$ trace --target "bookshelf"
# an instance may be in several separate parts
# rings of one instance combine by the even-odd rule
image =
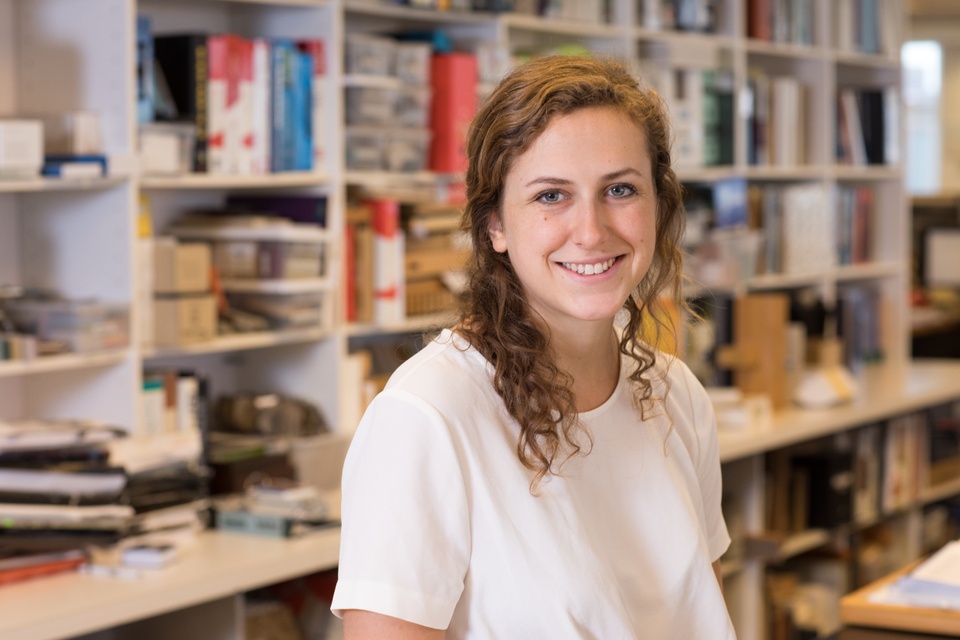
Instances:
[[[0,362],[0,419],[78,417],[115,422],[135,433],[142,430],[139,392],[145,367],[165,366],[195,368],[208,376],[217,394],[254,388],[282,391],[314,402],[342,435],[354,429],[362,384],[349,357],[353,345],[389,334],[411,334],[444,321],[443,314],[408,318],[387,324],[344,322],[342,275],[348,189],[442,194],[462,178],[458,174],[348,170],[343,95],[347,87],[396,86],[396,80],[348,75],[343,66],[345,40],[351,34],[383,35],[441,29],[459,49],[482,51],[489,69],[479,77],[479,96],[513,59],[562,47],[578,47],[627,59],[652,79],[663,69],[722,70],[732,79],[733,95],[745,96],[755,72],[798,79],[805,86],[806,106],[797,123],[805,142],[796,162],[753,164],[747,117],[735,116],[729,124],[732,160],[716,165],[687,161],[677,170],[684,183],[711,184],[742,177],[752,186],[816,185],[831,193],[838,187],[867,187],[875,193],[870,258],[858,264],[830,265],[800,273],[765,273],[735,283],[735,293],[811,290],[831,302],[851,286],[875,289],[883,302],[883,363],[871,366],[862,380],[865,392],[856,403],[830,411],[781,411],[767,430],[721,433],[725,481],[736,493],[741,528],[757,534],[763,530],[764,456],[769,452],[850,431],[859,426],[960,397],[960,373],[954,365],[910,365],[907,296],[909,284],[908,210],[900,164],[852,166],[836,161],[837,103],[840,90],[899,86],[898,42],[905,18],[900,1],[878,0],[887,46],[877,53],[859,53],[838,29],[837,7],[852,9],[854,0],[810,0],[810,42],[772,42],[747,36],[753,0],[718,1],[713,31],[683,31],[657,27],[645,9],[660,3],[610,0],[607,21],[420,9],[366,0],[0,0],[0,117],[24,115],[51,108],[97,110],[103,115],[105,148],[111,159],[111,176],[105,179],[0,181],[0,284],[54,287],[72,298],[89,296],[131,304],[131,346],[89,355],[67,355],[22,362]],[[183,31],[230,32],[247,37],[322,38],[327,45],[325,162],[313,170],[252,176],[187,175],[172,177],[139,176],[136,171],[137,137],[134,75],[136,16],[150,16],[155,34]],[[221,207],[229,195],[251,193],[307,194],[327,197],[335,320],[329,326],[224,336],[206,343],[164,348],[141,346],[136,275],[142,258],[137,240],[138,198],[148,196],[154,232],[162,233],[188,209]],[[35,611],[1,619],[3,637],[68,637],[213,601],[225,602],[245,589],[336,565],[336,534],[332,531],[316,542],[273,543],[205,534],[200,543],[211,564],[202,571],[189,562],[144,590],[79,576],[59,577],[8,589],[2,611]],[[764,638],[765,561],[747,558],[724,561],[731,608],[741,638]],[[91,593],[58,622],[46,621],[36,600],[63,589],[64,602],[88,588]],[[909,517],[919,519],[923,505],[960,493],[956,482],[924,490]],[[813,529],[797,537],[781,553],[792,556],[835,537]],[[256,556],[217,576],[234,558]],[[229,605],[225,620],[238,615]]]

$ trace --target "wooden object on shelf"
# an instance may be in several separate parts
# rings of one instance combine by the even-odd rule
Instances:
[[[734,343],[718,351],[718,363],[723,367],[733,369],[735,385],[746,394],[763,394],[769,396],[775,408],[783,407],[789,402],[786,370],[787,352],[787,327],[789,316],[789,302],[787,296],[782,294],[749,294],[736,299],[734,305]]]

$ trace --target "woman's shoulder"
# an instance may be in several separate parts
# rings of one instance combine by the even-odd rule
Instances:
[[[448,393],[465,385],[474,386],[481,380],[490,379],[486,360],[466,340],[450,329],[444,329],[418,352],[402,363],[390,377],[385,390],[413,392],[417,395],[431,395],[435,393]]]

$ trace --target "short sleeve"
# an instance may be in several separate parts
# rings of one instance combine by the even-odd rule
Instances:
[[[378,395],[366,412],[353,439],[344,466],[340,562],[338,582],[331,608],[338,617],[346,609],[361,609],[395,617],[432,628],[447,629],[462,592],[470,555],[470,539],[465,485],[453,442],[441,416],[432,406],[405,391],[388,390]]]
[[[686,366],[682,365],[684,370],[686,385],[689,391],[695,430],[699,445],[696,465],[704,511],[707,541],[712,562],[718,560],[728,548],[731,542],[722,511],[722,478],[717,429],[716,415],[708,395],[700,382]]]

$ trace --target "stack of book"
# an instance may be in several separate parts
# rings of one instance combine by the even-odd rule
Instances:
[[[115,543],[124,535],[134,515],[134,508],[121,502],[127,483],[125,471],[110,459],[108,443],[123,436],[123,432],[110,426],[88,422],[19,421],[15,422],[0,422],[0,512],[5,523],[0,534],[0,582],[75,568],[83,561],[85,549],[91,545]]]

